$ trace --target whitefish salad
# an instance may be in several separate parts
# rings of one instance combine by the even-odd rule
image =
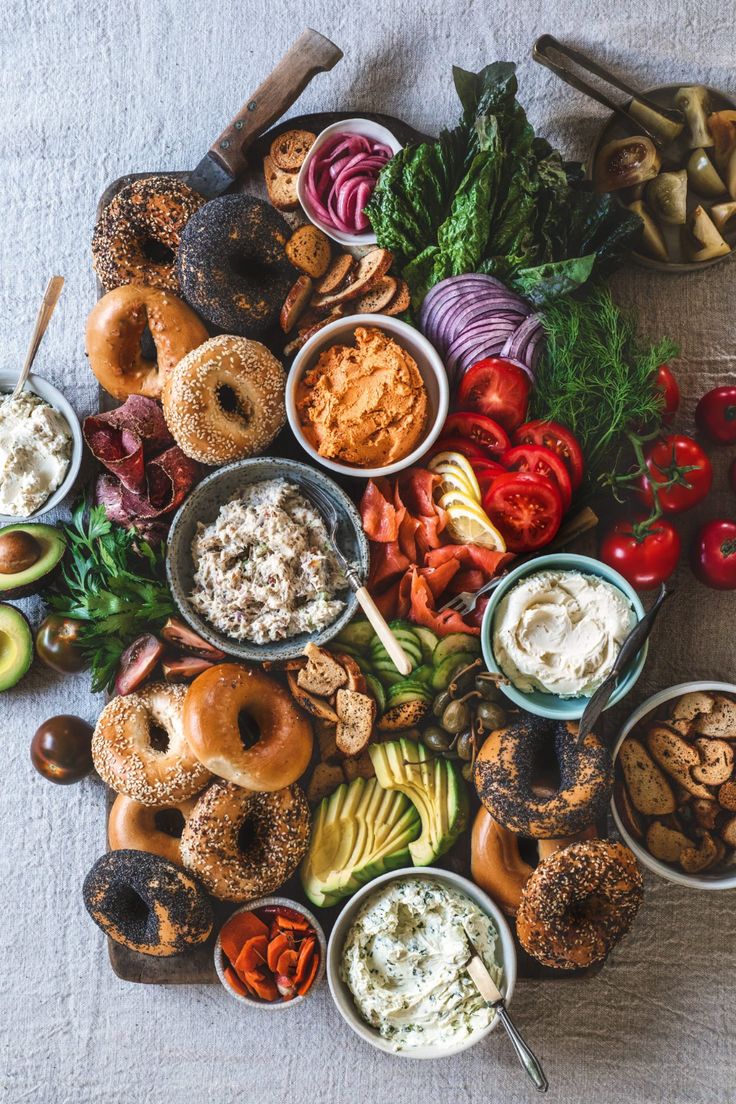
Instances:
[[[350,991],[360,1016],[386,1039],[396,1052],[420,1047],[442,1047],[457,1044],[489,1026],[496,1013],[485,1004],[465,969],[471,954],[468,935],[499,987],[504,973],[499,963],[499,935],[493,920],[462,892],[428,878],[407,878],[387,883],[371,895],[358,913],[346,939],[341,962],[341,976]]]
[[[215,521],[207,525],[200,524],[191,549],[195,570],[191,604],[210,624],[233,639],[261,644],[286,639],[304,632],[316,632],[330,625],[344,609],[345,603],[339,596],[347,586],[333,551],[321,516],[295,485],[279,479],[257,482],[245,488],[238,496],[222,506]]]

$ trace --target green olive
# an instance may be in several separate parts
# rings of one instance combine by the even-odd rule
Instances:
[[[469,726],[471,717],[471,712],[469,707],[466,703],[453,701],[445,709],[441,717],[441,724],[444,729],[454,735],[460,733]]]
[[[437,752],[443,752],[448,750],[450,746],[452,737],[445,730],[438,725],[429,725],[424,731],[422,735],[422,742],[431,750]]]
[[[433,713],[437,718],[441,718],[446,708],[452,700],[450,695],[447,691],[443,691],[436,696],[433,705]]]
[[[468,761],[472,759],[473,751],[473,736],[471,731],[464,731],[458,738],[456,745],[456,751],[459,758],[463,760]]]
[[[483,675],[480,675],[475,677],[475,688],[485,700],[493,702],[500,700],[501,692],[496,681]]]
[[[505,726],[507,719],[506,713],[502,707],[494,702],[486,701],[481,701],[476,707],[476,715],[483,725],[486,730],[493,730]]]
[[[467,762],[462,765],[461,771],[463,778],[468,782],[472,782],[474,777],[474,765],[469,762]]]

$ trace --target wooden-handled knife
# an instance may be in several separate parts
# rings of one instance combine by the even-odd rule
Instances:
[[[299,37],[218,138],[188,178],[187,183],[194,189],[209,199],[222,194],[232,186],[247,168],[246,153],[248,147],[258,135],[268,128],[290,108],[316,73],[330,71],[344,54],[332,41],[309,27]]]

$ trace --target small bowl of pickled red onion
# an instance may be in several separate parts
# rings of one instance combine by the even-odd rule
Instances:
[[[297,192],[300,203],[309,220],[335,241],[344,246],[376,245],[376,238],[364,210],[373,192],[381,169],[403,147],[386,127],[367,119],[356,118],[338,122],[324,129],[312,145],[300,170],[297,182]]]

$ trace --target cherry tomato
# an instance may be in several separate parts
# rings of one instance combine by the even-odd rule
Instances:
[[[560,491],[550,479],[535,473],[509,472],[497,477],[483,497],[483,507],[490,519],[502,534],[510,551],[517,552],[531,551],[548,543],[556,534],[560,526],[563,514],[563,505]]]
[[[64,674],[81,671],[86,665],[86,660],[80,649],[79,643],[81,629],[84,623],[80,620],[52,613],[44,619],[37,631],[35,641],[38,656],[45,665],[58,672]]]
[[[465,410],[475,411],[494,419],[510,433],[518,427],[526,417],[531,385],[530,377],[519,365],[500,357],[489,357],[475,363],[463,375],[458,390],[458,404]]]
[[[442,436],[458,436],[468,440],[477,445],[481,446],[494,456],[499,456],[510,446],[510,440],[504,428],[492,419],[484,415],[471,411],[459,411],[449,415],[446,420],[442,432]]]
[[[702,500],[710,490],[712,483],[712,467],[709,459],[698,443],[691,437],[684,435],[669,435],[654,443],[645,455],[648,476],[641,476],[641,495],[648,506],[653,506],[652,484],[657,485],[660,505],[665,513],[674,513],[689,509]]]
[[[514,440],[517,445],[528,444],[541,445],[551,449],[563,459],[569,471],[573,491],[577,490],[582,481],[584,469],[584,460],[582,450],[578,442],[570,430],[558,423],[552,421],[536,420],[524,424],[515,432]]]
[[[697,405],[695,415],[696,422],[700,430],[709,436],[716,444],[731,444],[736,443],[736,385],[716,387],[702,396]]]
[[[30,753],[33,767],[49,781],[60,784],[70,784],[78,781],[92,770],[93,764],[91,749],[93,729],[87,722],[74,715],[57,715],[45,721],[37,730],[31,742]]]
[[[599,556],[602,561],[619,572],[631,585],[640,590],[654,589],[671,576],[677,566],[681,547],[679,534],[671,523],[661,518],[652,523],[650,530],[640,537],[635,530],[636,524],[645,520],[641,517],[633,519],[622,519],[614,524],[604,535],[599,548]]]
[[[430,457],[440,452],[449,451],[459,452],[469,459],[491,460],[490,453],[484,448],[460,436],[447,436],[442,434],[426,455]]]
[[[500,475],[505,474],[506,470],[503,465],[495,461],[489,460],[488,461],[471,459],[471,463],[480,487],[483,496],[494,480]]]
[[[660,391],[663,397],[662,418],[667,423],[672,421],[680,403],[680,392],[678,383],[667,364],[661,364],[657,370],[654,381],[654,389]]]
[[[706,585],[715,589],[727,590],[736,589],[736,520],[718,519],[705,523],[698,531],[691,547],[691,564],[695,576]]]
[[[572,486],[570,476],[564,461],[556,452],[544,446],[538,445],[517,445],[502,455],[502,462],[508,471],[535,472],[545,476],[555,482],[559,489],[562,497],[564,510],[569,509],[572,498]]]

